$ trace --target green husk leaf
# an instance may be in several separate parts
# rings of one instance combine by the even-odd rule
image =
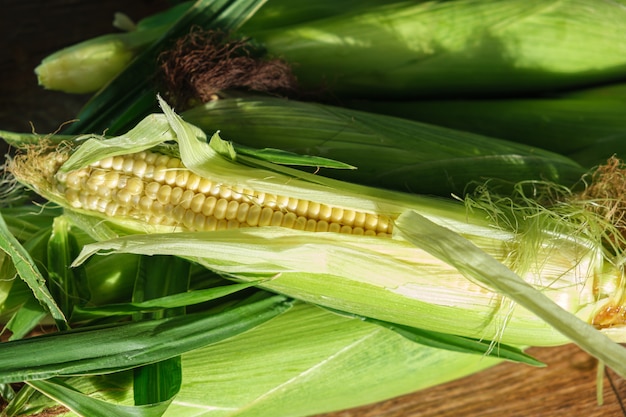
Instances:
[[[192,352],[184,356],[184,381],[182,389],[166,415],[179,417],[196,415],[200,412],[207,417],[250,417],[303,416],[345,409],[391,398],[461,377],[500,362],[496,358],[464,354],[426,347],[412,342],[382,327],[330,313],[313,305],[297,303],[293,309],[283,315],[225,343]],[[206,368],[220,369],[220,375],[211,375]],[[245,391],[241,389],[241,380],[248,381]],[[275,363],[282,364],[277,370]]]
[[[27,385],[25,385],[17,392],[15,396],[7,405],[3,412],[6,416],[11,417],[15,416],[20,414],[20,413],[28,403],[32,397],[37,395],[37,391],[33,388]]]
[[[183,119],[210,134],[218,127],[220,136],[232,142],[238,154],[242,154],[241,146],[275,148],[297,153],[321,156],[356,166],[356,170],[320,170],[322,175],[351,182],[418,193],[448,196],[452,193],[461,195],[477,185],[489,181],[492,188],[497,184],[506,191],[519,181],[536,179],[570,185],[576,183],[585,172],[583,168],[564,156],[535,147],[470,133],[383,115],[316,103],[309,103],[270,97],[249,97],[243,98],[229,98],[213,101],[186,111],[182,115]]]
[[[189,1],[183,1],[179,2],[168,9],[143,18],[137,22],[135,30],[141,31],[156,28],[162,28],[167,27],[175,22],[184,15],[189,8],[195,4],[193,0]]]
[[[73,153],[69,160],[65,162],[62,169],[66,170],[70,170],[93,163],[98,160],[98,155],[109,156],[115,156],[144,150],[174,139],[172,132],[167,121],[163,115],[153,114],[146,117],[128,132],[126,134],[104,140],[96,140],[99,139],[105,139],[101,136],[91,135],[80,136],[74,139],[74,142],[81,143],[80,151]]]
[[[0,384],[0,399],[2,399],[8,402],[14,399],[16,394],[15,392],[11,386],[12,385],[6,384]]]
[[[583,349],[616,371],[621,377],[626,377],[626,350],[593,327],[560,307],[542,293],[531,286],[508,268],[480,249],[468,240],[444,227],[438,225],[413,211],[407,211],[397,221],[399,230],[406,239],[435,256],[454,266],[464,275],[485,284],[536,314]]]
[[[21,243],[29,240],[37,234],[46,233],[42,231],[50,228],[54,219],[63,212],[60,207],[49,204],[41,206],[30,204],[26,204],[17,207],[5,208],[0,209],[2,215],[11,234],[17,238]]]
[[[289,311],[246,332],[219,343],[183,354],[183,386],[164,416],[191,417],[201,415],[208,417],[268,417],[285,416],[298,417],[350,408],[395,397],[466,376],[499,363],[500,359],[435,349],[414,343],[383,327],[333,313],[313,305],[296,302]],[[86,393],[117,403],[132,404],[132,396],[119,389],[128,386],[128,373],[106,375],[107,384],[103,385],[101,376],[73,378],[67,382]],[[37,397],[31,402],[32,406],[51,407],[50,401]],[[246,381],[246,389],[241,389],[242,381]],[[377,383],[371,383],[373,374]]]
[[[523,352],[524,351],[516,347],[490,341],[468,338],[446,333],[430,331],[413,327],[400,325],[370,318],[362,318],[362,320],[387,328],[414,342],[422,344],[433,348],[450,350],[464,353],[477,354],[497,357],[501,359],[523,363],[534,366],[544,367],[544,363]]]
[[[68,324],[65,316],[46,287],[45,279],[39,271],[30,255],[19,242],[11,233],[3,217],[0,214],[0,247],[11,259],[21,279],[25,281],[31,289],[35,297],[51,315],[60,329],[67,328]]]
[[[132,301],[137,303],[148,302],[164,297],[172,297],[185,294],[189,290],[191,266],[190,263],[180,258],[155,255],[153,256],[144,256],[140,258],[140,263],[134,288],[132,297]],[[184,314],[185,310],[184,305],[168,307],[159,311],[148,312],[144,315],[138,314],[134,316],[135,320],[139,320],[142,318],[156,318],[171,317]]]
[[[181,357],[177,356],[169,359],[146,365],[133,369],[133,392],[136,405],[147,405],[167,401],[175,397],[180,390],[182,382],[182,370]]]
[[[348,13],[352,13],[358,10],[366,10],[373,7],[389,4],[390,0],[345,0],[338,2],[331,0],[325,0],[313,2],[305,0],[271,0],[263,5],[255,15],[250,18],[241,28],[242,33],[248,33],[293,25],[305,22],[311,22],[316,20]]]
[[[76,237],[70,231],[70,225],[68,219],[62,215],[54,219],[50,238],[47,247],[47,261],[48,285],[51,293],[66,317],[70,317],[75,305],[81,305],[91,298],[88,287],[84,265],[77,268],[70,268],[72,261],[78,254],[80,250]]]
[[[257,285],[263,281],[246,283],[225,285],[217,287],[197,290],[188,292],[161,297],[141,302],[110,304],[101,306],[87,307],[76,307],[74,312],[82,317],[122,315],[127,315],[139,312],[154,311],[164,309],[182,307],[217,299],[251,287]]]
[[[40,324],[43,319],[47,316],[47,312],[35,298],[29,298],[11,317],[5,327],[12,332],[9,340],[17,340],[25,337]]]
[[[601,95],[603,89],[587,89],[581,91],[579,95],[549,95],[545,97],[525,97],[502,99],[392,101],[356,101],[345,104],[354,108],[400,117],[499,138],[542,148],[565,155],[585,167],[590,168],[603,163],[614,154],[623,160],[626,156],[625,142],[626,128],[623,116],[626,111],[626,95],[621,89],[610,95]]]
[[[158,256],[142,257],[132,299],[137,302],[147,301],[164,296],[174,295],[184,293],[189,290],[190,272],[192,266],[181,258]],[[133,393],[136,406],[162,402],[171,400],[179,391],[182,383],[182,369],[180,356],[176,356],[153,363],[146,364],[133,369]],[[183,316],[186,311],[184,305],[143,314],[135,314],[133,318],[137,321],[170,317]]]
[[[87,245],[75,262],[81,263],[94,254],[132,253],[173,255],[186,257],[210,269],[241,280],[257,280],[261,278],[274,277],[260,285],[265,288],[328,307],[390,322],[477,338],[492,339],[516,345],[552,345],[568,341],[542,320],[530,313],[516,310],[511,318],[493,293],[471,291],[465,294],[457,272],[416,250],[413,245],[390,239],[329,233],[304,234],[294,230],[266,227],[207,232],[173,233],[128,236]],[[432,283],[432,276],[439,276],[439,282]],[[459,300],[450,305],[449,297]],[[504,327],[502,321],[509,320],[509,325]],[[456,319],[463,314],[463,322]]]
[[[270,162],[274,164],[297,166],[313,167],[335,169],[347,169],[351,170],[358,168],[346,163],[328,158],[310,155],[303,155],[281,149],[269,148],[257,149],[237,144],[232,144],[238,154]]]

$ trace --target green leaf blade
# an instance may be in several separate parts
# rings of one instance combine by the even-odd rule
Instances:
[[[174,357],[183,353],[227,338],[250,329],[288,310],[291,304],[284,296],[267,296],[258,300],[232,308],[220,313],[198,313],[157,320],[134,322],[125,324],[69,331],[0,344],[0,383],[50,378],[57,376],[91,373],[108,373],[156,362]]]
[[[405,238],[419,247],[454,266],[470,279],[475,279],[499,292],[534,313],[590,354],[604,362],[622,376],[626,378],[626,349],[619,345],[587,323],[561,308],[541,292],[534,288],[505,266],[481,250],[468,240],[450,230],[436,224],[413,211],[407,211],[397,221],[398,228]]]
[[[28,381],[27,383],[31,386],[57,402],[63,405],[82,417],[109,417],[113,416],[128,417],[159,417],[163,415],[172,400],[147,405],[137,406],[127,406],[115,404],[100,400],[83,394],[79,392],[57,379],[46,380]]]

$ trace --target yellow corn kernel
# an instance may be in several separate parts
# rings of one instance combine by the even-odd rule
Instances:
[[[182,230],[199,230],[208,231],[244,227],[284,227],[315,232],[347,233],[374,236],[390,236],[393,224],[390,218],[376,214],[356,211],[286,196],[248,190],[236,185],[215,183],[209,179],[201,177],[185,168],[180,159],[151,152],[141,152],[136,154],[106,158],[85,168],[71,172],[59,179],[56,187],[64,193],[70,205],[75,208],[103,213],[109,216],[123,216],[157,225],[170,225]]]

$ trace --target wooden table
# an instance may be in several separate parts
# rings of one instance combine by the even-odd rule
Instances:
[[[604,405],[599,406],[596,399],[596,379],[597,361],[572,344],[557,348],[533,348],[528,352],[549,365],[544,368],[536,368],[510,363],[504,363],[472,376],[411,394],[379,403],[341,412],[327,414],[317,417],[451,417],[455,416],[474,417],[609,417],[626,415],[620,404],[620,398],[626,399],[626,382],[609,371],[610,378],[615,385],[614,390],[605,374],[603,394]]]
[[[612,389],[608,379],[604,377],[604,406],[598,406],[596,400],[596,362],[573,345],[557,348],[531,349],[530,353],[547,363],[549,367],[541,369],[506,363],[476,375],[409,395],[360,408],[324,415],[324,417],[443,417],[451,416],[480,417],[504,416],[513,417],[539,416],[552,417],[609,417],[626,415],[620,405],[619,398],[626,398],[626,382],[609,372],[616,387]],[[46,133],[56,130],[60,123],[73,117],[89,96],[71,96],[61,93],[45,91],[38,87],[33,70],[43,57],[61,47],[84,39],[111,31],[110,22],[115,11],[123,11],[135,20],[168,6],[167,0],[136,0],[132,1],[106,0],[93,1],[79,0],[70,1],[56,0],[41,1],[3,0],[0,24],[0,129],[19,131],[31,131],[30,121],[37,132]]]

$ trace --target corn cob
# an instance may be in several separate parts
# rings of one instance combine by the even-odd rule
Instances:
[[[278,226],[313,232],[336,232],[363,235],[391,236],[392,224],[387,216],[335,207],[313,201],[255,191],[238,186],[217,183],[193,173],[184,166],[179,158],[152,152],[140,152],[133,154],[106,158],[95,162],[89,166],[58,177],[57,187],[72,208],[99,212],[109,216],[125,216],[154,225],[177,226],[190,231],[210,231],[246,227]]]
[[[624,340],[622,309],[622,275],[601,244],[607,225],[573,207],[584,226],[564,220],[554,221],[551,212],[529,211],[525,214],[495,217],[479,207],[471,215],[460,202],[405,194],[335,181],[233,154],[231,148],[214,136],[210,145],[202,141],[203,133],[166,109],[166,117],[152,115],[126,135],[102,141],[96,138],[84,142],[70,155],[67,147],[50,152],[32,152],[14,160],[11,168],[18,179],[82,219],[92,218],[87,229],[108,239],[124,235],[130,236],[87,246],[80,260],[100,250],[153,254],[171,254],[187,257],[221,273],[249,281],[251,276],[274,277],[262,286],[291,296],[341,310],[399,324],[519,345],[556,345],[569,340],[531,312],[514,306],[500,295],[466,279],[454,263],[430,254],[404,238],[408,229],[395,230],[411,211],[464,237],[538,287],[568,311],[597,326],[616,340]],[[306,200],[315,207],[317,231],[321,207],[332,217],[334,208],[356,213],[366,222],[371,219],[373,228],[387,238],[341,233],[319,233],[268,226],[229,229],[225,215],[231,202],[221,204],[219,219],[199,215],[191,209],[193,199],[209,200],[211,193],[198,197],[182,189],[174,193],[177,178],[197,191],[203,177],[219,185],[225,196],[247,194],[248,204],[263,195],[282,196],[285,213],[295,201]],[[157,221],[165,212],[146,215],[141,206],[141,197],[153,198],[152,204],[159,203],[157,186],[131,178],[120,181],[120,173],[111,174],[115,190],[98,185],[101,194],[73,197],[76,184],[86,190],[107,180],[100,172],[115,163],[118,170],[149,172],[171,182],[161,192],[177,218]],[[175,156],[170,169],[147,168],[146,160],[154,152]],[[130,209],[123,208],[106,211],[112,194],[121,194],[121,199],[138,203]],[[222,222],[227,230],[184,232],[188,226],[191,231],[198,216],[204,225]],[[130,167],[130,158],[116,158],[130,153],[140,157]],[[352,220],[341,220],[336,209],[339,231]],[[497,213],[506,213],[507,207],[490,207]],[[178,146],[162,145],[163,141],[177,140]],[[123,181],[130,189],[117,187]],[[460,313],[465,318],[461,324],[457,319]],[[157,236],[138,235],[159,232]],[[377,219],[385,226],[373,225]],[[188,170],[182,169],[180,159]]]

